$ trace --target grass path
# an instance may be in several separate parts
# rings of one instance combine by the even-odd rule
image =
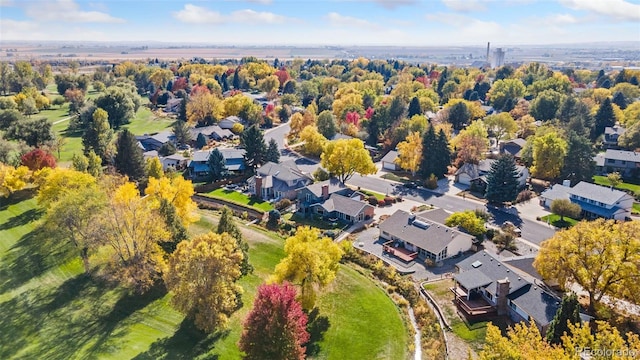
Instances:
[[[240,225],[250,245],[249,256],[256,271],[239,282],[245,290],[243,296],[244,306],[232,316],[228,330],[210,335],[202,334],[170,306],[170,296],[162,289],[156,289],[143,296],[128,295],[120,288],[82,274],[82,266],[73,247],[39,230],[37,224],[42,215],[32,197],[14,203],[0,202],[0,309],[4,310],[0,322],[0,359],[40,358],[45,359],[82,359],[89,358],[112,359],[185,359],[200,358],[241,359],[237,345],[241,332],[241,323],[252,305],[256,287],[271,274],[275,265],[284,256],[281,237],[262,230]],[[322,339],[315,333],[317,339],[314,359],[406,359],[407,334],[398,311],[386,294],[365,277],[345,266],[341,266],[337,279],[318,300],[320,311],[317,322],[320,329],[328,322],[329,326]],[[217,221],[217,213],[201,211],[202,218],[189,229],[193,235],[214,229]],[[95,267],[101,261],[94,256],[91,260]]]

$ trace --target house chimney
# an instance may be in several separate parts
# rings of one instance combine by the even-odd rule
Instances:
[[[509,293],[510,284],[509,280],[506,276],[505,279],[499,280],[497,281],[496,302],[497,315],[503,315],[507,314],[508,310],[507,305],[507,297]]]
[[[259,198],[261,199],[262,197],[262,189],[263,179],[261,176],[257,175],[255,177],[255,195]]]
[[[329,198],[329,185],[327,184],[323,185],[322,186],[322,198],[325,200]]]
[[[564,180],[563,179],[562,185],[566,187],[570,187],[571,181],[568,179]]]

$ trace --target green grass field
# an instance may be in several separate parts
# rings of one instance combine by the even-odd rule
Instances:
[[[573,226],[580,221],[568,217],[564,217],[564,220],[561,220],[560,216],[555,214],[551,214],[545,216],[541,218],[541,221],[548,223],[549,223],[554,226],[560,228],[569,228]]]
[[[266,279],[283,256],[282,239],[261,229],[240,226],[250,245],[249,255],[256,272],[241,279],[240,283],[245,290],[243,297],[244,306],[232,316],[228,329],[208,336],[199,331],[170,305],[170,296],[162,289],[156,289],[143,296],[129,296],[121,288],[82,274],[82,265],[73,247],[40,231],[37,225],[42,214],[33,198],[26,196],[11,203],[0,201],[0,308],[4,310],[0,322],[0,359],[40,358],[53,359],[80,359],[89,358],[112,359],[191,359],[196,358],[241,359],[236,345],[241,333],[241,323],[252,305],[256,287]],[[336,280],[318,299],[319,314],[316,328],[328,330],[315,332],[314,359],[406,359],[407,333],[398,310],[385,293],[366,278],[348,267],[341,266]],[[215,227],[215,213],[201,211],[202,217],[190,230],[193,234],[207,231]],[[93,255],[91,261],[94,266],[102,261]]]
[[[361,189],[357,191],[359,191],[364,194],[368,196],[374,196],[379,200],[384,200],[385,196],[385,194],[380,193],[372,191]]]
[[[623,182],[618,185],[614,188],[621,190],[634,192],[632,193],[640,195],[640,185],[629,183]],[[593,179],[596,184],[609,187],[611,185],[607,177],[605,176],[594,176]]]
[[[244,206],[247,206],[263,212],[267,212],[273,209],[273,205],[266,201],[262,201],[254,197],[250,197],[242,193],[232,190],[228,190],[224,188],[220,188],[207,193],[200,194],[202,195],[213,198],[225,200],[229,202]]]

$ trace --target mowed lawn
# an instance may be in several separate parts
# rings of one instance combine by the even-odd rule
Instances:
[[[262,229],[241,227],[250,245],[249,255],[256,272],[241,279],[244,306],[232,316],[228,329],[208,336],[199,331],[170,305],[170,296],[161,288],[142,296],[128,295],[120,288],[82,274],[82,266],[74,247],[38,230],[38,220],[42,215],[32,197],[12,204],[0,202],[0,309],[4,310],[0,322],[0,359],[40,358],[53,359],[80,359],[89,358],[112,359],[187,359],[198,358],[241,359],[236,345],[240,337],[243,319],[251,308],[257,286],[266,280],[283,255],[283,239]],[[341,266],[337,279],[318,299],[319,313],[316,328],[328,330],[315,332],[314,359],[406,359],[407,333],[397,309],[385,293],[366,278],[348,267]],[[202,217],[190,230],[193,235],[215,228],[215,213],[201,211]],[[94,255],[90,261],[95,265],[103,262]]]
[[[251,197],[240,192],[234,190],[230,190],[223,188],[219,188],[208,193],[204,193],[200,195],[206,196],[212,198],[225,200],[229,202],[241,205],[250,207],[260,211],[267,212],[274,208],[270,202],[264,201],[258,199],[254,197]]]

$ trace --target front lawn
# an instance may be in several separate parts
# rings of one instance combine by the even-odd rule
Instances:
[[[580,221],[568,217],[564,217],[564,221],[563,219],[562,221],[560,216],[555,214],[552,214],[541,217],[541,221],[543,221],[556,227],[561,228],[569,228],[573,226]]]
[[[632,208],[632,214],[636,214],[636,215],[640,214],[640,203],[634,202]]]
[[[229,190],[224,188],[220,188],[207,193],[200,194],[201,195],[217,199],[225,200],[226,201],[243,206],[247,206],[263,212],[267,212],[274,209],[273,205],[266,201],[261,200],[255,197],[250,197],[240,192],[233,190]]]
[[[331,222],[320,220],[322,219],[316,219],[312,217],[304,217],[297,213],[295,213],[290,216],[285,216],[284,219],[289,220],[296,223],[297,226],[309,226],[324,230],[338,230],[342,228],[342,225],[338,222],[331,223]]]
[[[625,191],[630,191],[634,194],[639,194],[635,196],[640,195],[640,185],[624,182],[623,182],[614,187],[617,189]],[[593,179],[596,184],[604,186],[609,187],[612,185],[606,176],[594,176]]]
[[[384,200],[385,196],[386,198],[385,194],[380,193],[368,190],[360,189],[358,191],[368,196],[374,196],[379,200]]]

